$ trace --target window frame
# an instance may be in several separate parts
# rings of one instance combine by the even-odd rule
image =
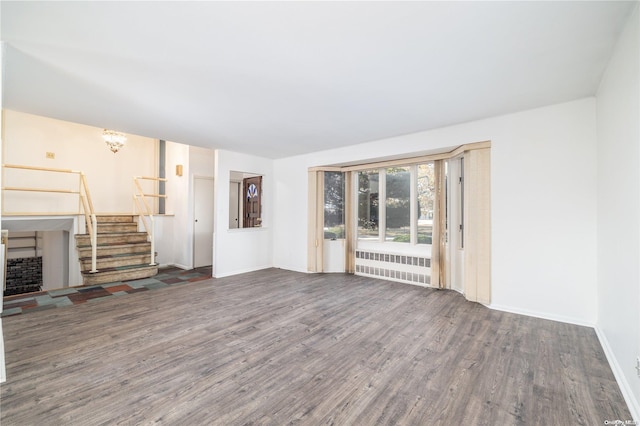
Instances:
[[[345,173],[340,171],[331,170],[323,172],[323,211],[323,221],[324,239],[337,240],[345,240],[346,213],[345,209],[346,185]],[[327,223],[327,218],[329,217],[327,209],[327,185],[329,181],[328,174],[334,174],[339,175],[340,189],[339,188],[340,196],[340,205],[335,208],[341,211],[341,220],[338,225],[333,227],[341,228],[341,234],[337,235],[332,238],[327,238],[327,232],[330,227]]]
[[[363,244],[372,243],[376,244],[381,243],[399,248],[416,247],[428,247],[434,244],[418,244],[418,216],[417,212],[418,202],[418,165],[425,164],[433,164],[436,160],[425,160],[425,161],[400,164],[395,164],[388,166],[375,167],[366,169],[356,170],[356,177],[353,181],[354,193],[358,195],[359,173],[365,173],[378,172],[378,235],[377,239],[361,239],[358,224],[359,219],[358,200],[354,203],[355,235],[355,241],[359,244]],[[410,228],[409,233],[410,238],[408,242],[404,242],[390,241],[386,240],[387,236],[387,169],[391,167],[407,167],[410,174],[409,195],[409,208],[410,212],[409,223]]]

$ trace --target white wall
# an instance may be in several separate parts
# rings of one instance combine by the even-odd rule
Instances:
[[[195,147],[178,143],[166,141],[166,187],[167,198],[165,206],[166,210],[166,216],[157,216],[155,229],[156,235],[156,249],[158,253],[157,261],[161,266],[173,265],[186,269],[193,268],[193,176],[200,176],[212,177],[214,173],[214,151],[210,149]],[[183,165],[183,176],[176,176],[176,165]]]
[[[273,225],[275,196],[276,188],[274,183],[273,160],[218,149],[215,154],[215,212],[214,235],[214,277],[221,277],[271,267],[273,263]],[[259,228],[229,229],[229,180],[231,171],[245,172],[263,175],[262,220],[263,227]],[[306,218],[306,195],[304,201],[304,214]],[[303,234],[306,235],[306,227]]]
[[[155,176],[157,165],[157,140],[134,135],[127,135],[127,143],[116,155],[108,149],[101,136],[103,129],[4,109],[3,159],[5,164],[13,164],[76,170],[85,173],[97,213],[132,213],[133,176]],[[77,211],[78,206],[77,196],[54,194],[46,203],[38,203],[36,199],[46,197],[46,193],[35,198],[34,193],[6,193],[5,198],[5,210],[10,211],[35,211],[46,212],[57,206],[61,211],[69,213]],[[44,187],[58,180],[70,181],[58,175],[44,174],[40,172],[6,171],[4,184],[10,186],[28,186]],[[55,153],[55,159],[46,159],[46,152]],[[74,174],[71,184],[77,188],[77,179]],[[12,199],[17,201],[11,206]],[[70,202],[61,202],[65,199]]]
[[[460,159],[456,158],[449,161],[449,191],[448,200],[449,204],[448,211],[450,216],[449,229],[449,236],[447,244],[447,253],[450,269],[446,274],[447,283],[451,289],[463,293],[464,289],[464,250],[460,248],[462,244],[460,229],[462,215],[461,188],[458,178],[462,176]]]
[[[156,257],[155,262],[161,267],[175,265],[174,240],[174,227],[175,217],[172,215],[156,215],[154,218],[154,229]]]
[[[193,146],[189,146],[189,165],[190,171],[194,176],[209,177],[214,177],[215,151],[211,149]]]
[[[2,320],[0,317],[0,383],[6,382],[6,376],[4,348],[4,343],[2,329]],[[5,46],[4,42],[0,42],[0,110],[2,110],[2,92],[4,68],[3,56],[4,46]],[[4,134],[4,113],[0,119],[0,164],[4,161],[2,155],[4,140],[3,142]],[[0,252],[2,253],[0,257],[3,266],[5,260],[4,257],[4,245],[0,243]],[[4,289],[4,267],[2,267],[0,272],[1,282]],[[0,173],[0,188],[4,185]],[[0,313],[2,313],[3,306],[0,302]],[[0,204],[0,213],[2,210],[2,204]],[[0,220],[1,218],[1,212],[0,214]]]
[[[201,178],[214,178],[215,160],[215,151],[211,149],[190,146],[189,151],[190,165],[189,163],[190,175],[190,186],[189,190],[190,198],[190,202],[188,208],[189,225],[189,230],[192,240],[191,246],[192,248],[192,267],[213,264],[213,254],[209,257],[209,251],[201,246],[200,248],[201,252],[196,250],[196,245],[200,245],[205,244],[212,248],[213,244],[213,235],[198,235],[196,239],[195,218],[196,211],[195,207],[197,202],[196,197],[195,181],[196,177]],[[209,220],[214,221],[214,212],[210,212],[210,216],[201,217],[198,221]],[[200,193],[200,203],[207,203],[211,201],[211,197],[204,202],[202,197],[206,197],[206,194]],[[201,229],[209,229],[213,230],[213,223],[209,223],[210,229],[201,223]],[[209,194],[212,198],[215,194]],[[209,258],[207,262],[203,258]]]
[[[162,219],[166,228],[162,235],[168,238],[163,238],[158,251],[170,251],[171,255],[158,260],[162,263],[171,263],[188,270],[192,265],[192,252],[193,238],[192,229],[188,229],[189,222],[189,175],[189,147],[182,144],[166,141],[166,175],[168,180],[165,185],[167,196],[165,207],[167,215],[173,215]],[[183,175],[177,177],[175,173],[176,165],[183,165]]]
[[[68,232],[60,230],[54,231],[46,231],[42,233],[42,266],[43,284],[42,289],[47,290],[60,289],[69,285],[69,245],[75,243],[73,235]]]
[[[639,82],[640,66],[640,16],[637,8],[618,42],[597,94],[598,170],[598,311],[597,330],[614,371],[636,420],[640,420],[640,380],[635,369],[636,357],[640,355],[640,129],[640,86]]]
[[[83,217],[72,216],[40,217],[36,216],[20,217],[9,217],[5,216],[2,220],[2,229],[7,230],[11,233],[20,232],[47,231],[44,233],[56,236],[50,239],[42,246],[43,264],[43,277],[46,289],[82,285],[82,279],[78,254],[73,236],[78,228],[84,229],[84,225],[79,225]],[[62,259],[69,259],[66,271],[64,265],[55,264]],[[58,281],[68,274],[68,279],[63,285]],[[68,251],[67,255],[58,252],[65,247]],[[68,244],[64,241],[69,235]]]
[[[307,187],[307,167],[326,165],[435,149],[488,140],[492,141],[492,306],[501,309],[582,324],[596,324],[596,153],[595,98],[586,99],[460,125],[311,154],[275,160],[274,266],[299,271],[306,271]]]

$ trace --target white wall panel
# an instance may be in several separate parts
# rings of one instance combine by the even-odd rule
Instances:
[[[640,379],[635,369],[636,357],[640,355],[640,117],[640,16],[637,10],[632,16],[616,47],[597,94],[598,160],[598,314],[597,329],[614,371],[636,420],[640,420]]]
[[[276,189],[274,185],[273,172],[273,160],[222,150],[217,150],[215,156],[215,192],[214,247],[214,276],[219,277],[266,268],[273,266],[273,215]],[[229,229],[229,180],[231,171],[263,175],[262,218],[262,228]],[[305,183],[305,190],[302,205],[305,206],[302,212],[306,218],[306,169],[304,173]],[[306,236],[306,227],[301,232]],[[300,240],[305,244],[304,239]]]
[[[3,160],[4,164],[12,164],[75,170],[85,172],[96,213],[129,213],[133,211],[133,176],[155,176],[157,140],[134,135],[127,135],[127,144],[117,153],[112,153],[102,139],[102,129],[9,110],[4,110]],[[5,210],[10,212],[23,211],[49,212],[54,211],[71,213],[78,210],[78,198],[74,195],[27,193],[12,193],[5,194]],[[5,186],[31,186],[41,188],[77,189],[77,176],[29,171],[5,171]],[[47,151],[54,154],[54,159],[46,158]]]

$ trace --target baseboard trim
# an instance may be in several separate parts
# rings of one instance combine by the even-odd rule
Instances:
[[[640,422],[640,403],[633,394],[631,387],[623,373],[621,367],[616,358],[605,334],[598,326],[594,327],[596,333],[615,378],[619,386],[624,399],[630,411],[633,418],[636,422]],[[619,419],[623,421],[631,419]]]
[[[593,328],[595,327],[595,323],[571,317],[568,317],[542,312],[525,310],[501,305],[489,304],[491,305],[484,305],[488,307],[488,308],[500,311],[523,315],[537,318],[549,320]]]
[[[261,266],[239,270],[231,271],[230,272],[216,273],[214,274],[214,278],[222,278],[235,275],[252,272],[267,269],[274,267],[272,265],[268,265],[266,266]]]
[[[295,272],[306,273],[313,273],[315,272],[311,272],[306,269],[301,269],[294,267],[285,266],[281,265],[277,266],[277,265],[272,266],[279,269]]]
[[[622,370],[613,352],[605,335],[599,327],[595,324],[579,319],[546,313],[518,309],[510,307],[492,304],[486,306],[491,309],[517,314],[582,326],[590,327],[594,329],[616,380],[626,403],[630,411],[634,421],[640,422],[640,405],[638,401],[634,396],[630,386],[622,372]],[[632,419],[618,419],[623,421]]]
[[[189,270],[193,269],[192,267],[180,264],[177,264],[175,263],[171,265],[184,270]]]
[[[4,343],[2,329],[2,320],[0,317],[0,383],[4,383],[6,381],[6,377],[5,356]],[[0,305],[0,307],[0,313],[2,310]]]

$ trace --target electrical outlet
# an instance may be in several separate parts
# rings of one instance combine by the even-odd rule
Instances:
[[[55,159],[55,153],[51,152],[46,152],[46,158],[49,159]]]

